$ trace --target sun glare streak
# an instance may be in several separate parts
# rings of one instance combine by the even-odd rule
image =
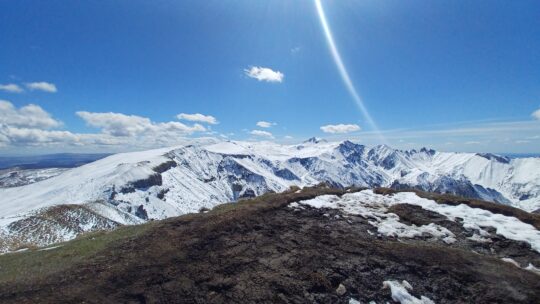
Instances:
[[[360,110],[362,114],[371,128],[378,134],[383,142],[387,142],[386,141],[380,132],[377,125],[369,113],[363,101],[352,82],[348,72],[344,64],[340,54],[333,37],[331,30],[327,21],[325,13],[320,0],[315,0],[316,7],[319,19],[322,27],[329,47],[334,61],[337,67],[341,77],[347,89]]]

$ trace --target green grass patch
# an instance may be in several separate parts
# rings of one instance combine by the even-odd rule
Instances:
[[[56,272],[60,272],[80,262],[87,260],[91,257],[97,255],[110,245],[122,240],[130,238],[136,238],[144,233],[154,226],[155,222],[133,226],[122,226],[113,231],[100,231],[84,234],[73,240],[67,242],[54,244],[43,248],[32,248],[25,251],[9,253],[0,255],[0,284],[7,281],[14,282],[36,278],[42,278],[48,275]]]

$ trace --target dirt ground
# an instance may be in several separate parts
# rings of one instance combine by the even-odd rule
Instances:
[[[290,202],[325,192],[339,193],[343,191],[326,189],[303,193],[271,194],[251,201],[221,206],[210,212],[169,219],[159,223],[141,236],[122,239],[85,261],[71,266],[67,270],[41,278],[0,284],[0,303],[348,303],[351,297],[361,302],[393,303],[389,289],[383,288],[383,280],[407,280],[414,288],[410,293],[417,297],[425,296],[437,303],[540,303],[540,275],[519,268],[501,260],[501,256],[513,256],[518,261],[540,261],[539,255],[522,243],[503,239],[495,240],[494,250],[466,240],[467,232],[454,222],[450,222],[437,214],[406,204],[394,206],[391,211],[399,215],[403,222],[421,224],[435,222],[448,228],[458,235],[459,241],[451,245],[419,238],[405,241],[367,233],[374,228],[361,217],[345,217],[336,210],[306,209],[296,211],[287,207]],[[344,293],[336,291],[341,284],[346,288]]]

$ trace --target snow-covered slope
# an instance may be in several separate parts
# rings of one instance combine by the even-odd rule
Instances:
[[[50,178],[58,175],[69,169],[66,168],[55,168],[33,169],[28,169],[12,168],[8,169],[0,170],[0,188],[4,188],[21,186],[30,184]]]
[[[540,207],[540,158],[511,159],[489,154],[459,153],[445,153],[427,149],[403,151],[384,146],[368,147],[350,142],[327,142],[323,140],[312,139],[298,145],[280,145],[269,142],[200,141],[177,147],[138,152],[117,154],[68,171],[43,181],[20,187],[0,189],[0,225],[6,234],[10,233],[8,225],[26,218],[37,210],[49,210],[51,206],[71,204],[83,205],[95,215],[119,224],[131,224],[152,219],[159,219],[197,211],[204,207],[209,208],[221,203],[259,195],[270,191],[281,192],[293,185],[301,186],[312,185],[324,182],[340,187],[351,186],[375,187],[380,186],[399,188],[414,187],[429,191],[451,193],[510,204],[532,212]]]

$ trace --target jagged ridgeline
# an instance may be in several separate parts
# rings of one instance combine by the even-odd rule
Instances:
[[[211,208],[217,204],[249,198],[270,192],[282,192],[293,186],[311,186],[322,182],[337,188],[352,186],[372,188],[381,186],[402,189],[414,188],[427,191],[452,194],[510,205],[532,212],[540,208],[540,158],[511,159],[490,154],[448,153],[426,149],[403,151],[384,146],[367,147],[350,141],[330,142],[314,138],[297,145],[281,145],[265,142],[199,141],[193,144],[178,147],[113,155],[80,167],[60,172],[58,176],[20,187],[0,189],[0,214],[4,244],[26,243],[23,231],[46,231],[47,235],[34,237],[40,239],[39,244],[46,244],[52,240],[67,240],[83,232],[129,224],[136,224],[198,211],[202,208]],[[76,212],[81,214],[77,223],[66,223],[66,212]],[[51,206],[75,205],[80,207],[50,209]],[[5,245],[2,250],[12,250],[14,245]]]

